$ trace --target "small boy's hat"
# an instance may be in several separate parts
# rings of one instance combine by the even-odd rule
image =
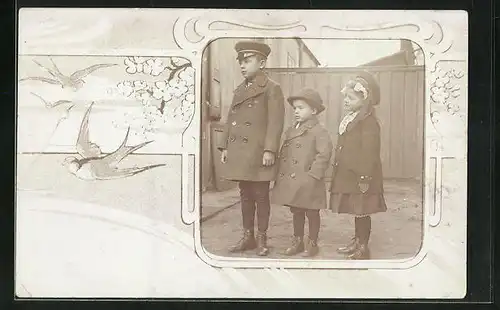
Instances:
[[[323,104],[321,97],[318,92],[312,89],[308,88],[303,88],[303,89],[298,92],[298,93],[287,98],[287,102],[288,101],[290,105],[292,105],[294,100],[301,99],[307,102],[312,108],[316,109],[316,110],[318,114],[325,110],[325,106]]]
[[[255,41],[240,41],[236,43],[234,48],[237,53],[238,54],[237,59],[242,59],[259,54],[266,58],[268,57],[271,51],[271,49],[267,44]]]
[[[369,93],[369,97],[372,105],[378,105],[380,101],[380,88],[379,84],[373,75],[367,71],[362,70],[356,73],[354,80],[357,81],[361,82],[365,88],[367,88]]]

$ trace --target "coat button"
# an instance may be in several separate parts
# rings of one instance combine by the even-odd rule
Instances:
[[[342,150],[343,146],[342,148],[342,145],[339,145],[338,148],[339,151]]]
[[[282,179],[284,177],[284,173],[281,173],[279,174]]]
[[[231,136],[230,139],[231,142],[234,142],[236,140],[234,136]]]
[[[245,122],[246,127],[247,126],[251,126],[251,123],[249,122]]]
[[[297,143],[296,146],[297,148],[301,148],[302,145],[299,143]]]
[[[336,167],[338,166],[338,162],[335,162],[333,166]]]
[[[284,162],[286,162],[287,158],[286,160],[286,157],[283,157],[282,160]]]
[[[293,173],[289,175],[291,176],[290,177],[294,179],[295,179],[296,175],[297,174]]]
[[[242,139],[243,143],[247,143],[248,142],[248,138],[245,137]]]
[[[250,108],[252,108],[253,104],[252,106],[252,103],[249,103],[248,106]]]
[[[233,121],[232,124],[234,126],[237,124],[236,121]]]
[[[298,161],[294,159],[295,160],[292,160],[293,165],[294,164],[298,164]]]

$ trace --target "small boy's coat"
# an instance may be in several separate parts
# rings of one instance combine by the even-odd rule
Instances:
[[[279,169],[277,178],[272,193],[271,201],[273,204],[297,207],[308,209],[324,209],[327,207],[326,202],[326,188],[323,180],[325,171],[327,170],[332,152],[333,145],[328,131],[321,126],[316,117],[301,124],[299,128],[291,127],[287,130],[280,153],[279,160]]]

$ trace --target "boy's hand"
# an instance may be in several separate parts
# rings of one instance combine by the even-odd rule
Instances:
[[[274,153],[269,151],[265,151],[263,155],[263,165],[266,166],[272,166],[275,162],[275,155]]]
[[[227,161],[227,150],[222,150],[221,155],[221,161],[222,163],[226,163]]]

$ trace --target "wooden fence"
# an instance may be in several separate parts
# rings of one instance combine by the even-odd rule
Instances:
[[[381,90],[381,102],[375,112],[381,124],[381,156],[385,178],[421,178],[423,174],[424,109],[424,68],[420,66],[386,66],[382,67],[365,68],[373,73],[379,82]],[[343,115],[342,95],[340,91],[345,83],[359,68],[271,68],[267,70],[271,78],[280,84],[286,97],[304,87],[311,87],[319,92],[327,108],[320,116],[320,121],[330,131],[334,144],[337,139],[337,129]],[[293,122],[293,111],[287,103],[285,128]]]

